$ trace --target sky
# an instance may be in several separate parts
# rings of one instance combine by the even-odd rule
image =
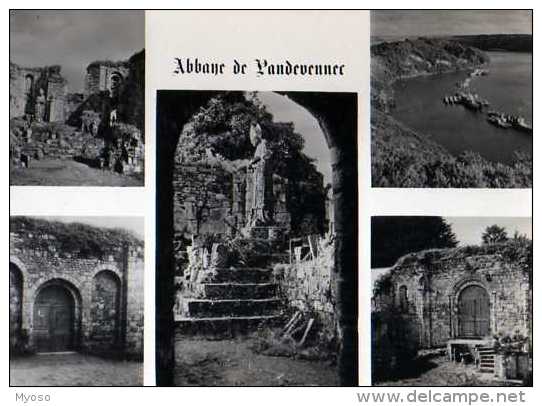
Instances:
[[[501,227],[504,227],[509,237],[513,237],[515,231],[532,239],[532,218],[528,217],[444,217],[445,221],[451,225],[452,230],[456,235],[459,246],[472,245],[480,245],[482,241],[481,238],[482,234],[486,228],[495,224]],[[387,273],[390,267],[385,268],[373,268],[371,271],[371,278],[372,286],[381,275]]]
[[[443,217],[451,226],[453,231],[456,235],[460,246],[467,245],[480,245],[482,241],[481,238],[482,234],[487,227],[495,224],[505,228],[509,237],[513,237],[515,231],[532,239],[532,218],[528,217]]]
[[[81,223],[97,227],[108,228],[121,228],[133,232],[135,236],[143,240],[144,240],[144,217],[128,217],[130,216],[123,217],[93,216],[40,216],[37,218],[40,218],[51,221],[57,221],[65,223]]]
[[[69,92],[81,92],[84,88],[84,77],[88,64],[96,60],[126,60],[136,52],[144,48],[145,36],[144,11],[44,11],[18,10],[10,12],[10,61],[25,67],[37,67],[57,64],[62,66],[61,74],[68,80]]]
[[[305,141],[304,152],[306,155],[317,160],[315,164],[319,172],[324,175],[324,185],[331,182],[331,155],[324,135],[317,121],[307,110],[291,100],[286,96],[271,92],[258,92],[258,96],[268,110],[274,117],[274,121],[283,122],[293,122],[296,132],[302,135]]]
[[[532,34],[532,12],[528,10],[380,10],[371,12],[371,36],[428,36],[482,34]]]

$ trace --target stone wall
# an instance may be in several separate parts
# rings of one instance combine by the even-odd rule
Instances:
[[[41,290],[47,286],[57,286],[67,289],[74,301],[73,329],[74,349],[97,353],[137,356],[142,356],[143,324],[142,316],[143,288],[143,245],[129,246],[117,246],[104,255],[98,257],[78,252],[61,252],[57,251],[56,236],[48,234],[36,234],[29,232],[11,232],[10,237],[10,319],[16,320],[18,301],[22,301],[20,322],[21,333],[17,339],[24,340],[24,335],[28,336],[27,345],[30,350],[35,349],[36,342],[33,335],[35,302]],[[20,295],[17,294],[17,273],[22,277],[22,287]],[[9,336],[19,325],[11,323]]]
[[[206,164],[187,164],[175,163],[174,170],[173,188],[174,192],[174,218],[175,230],[177,234],[184,233],[195,235],[208,233],[226,235],[229,229],[224,221],[230,215],[232,207],[232,191],[233,179],[230,173],[219,167]]]
[[[143,348],[144,338],[143,334],[144,320],[144,265],[143,261],[137,259],[138,255],[130,255],[126,263],[128,271],[127,276],[125,275],[127,296],[126,315],[125,348],[125,352],[129,357],[141,358],[143,353]]]
[[[449,339],[461,336],[459,325],[459,316],[460,296],[466,288],[476,286],[486,292],[489,299],[489,337],[499,334],[511,336],[518,333],[526,337],[531,337],[531,287],[532,259],[528,259],[528,243],[526,249],[521,242],[488,246],[424,251],[402,257],[390,271],[389,278],[389,289],[375,298],[376,306],[382,303],[391,303],[393,311],[410,316],[412,320],[408,327],[414,330],[419,338],[419,345],[426,348],[445,345]]]
[[[292,254],[291,264],[280,265],[274,269],[279,272],[277,276],[281,286],[281,290],[288,303],[292,307],[317,318],[321,331],[325,332],[327,339],[335,338],[337,329],[335,308],[336,296],[333,286],[334,264],[334,245],[331,236],[324,238],[312,238],[313,250],[310,246],[298,247]]]
[[[110,63],[112,62],[92,62],[87,68],[87,73],[85,77],[85,96],[87,97],[93,94],[96,94],[103,91],[113,92],[115,84],[114,79],[117,74],[121,81],[118,83],[119,87],[128,75],[129,70],[126,62]]]
[[[10,62],[10,118],[28,115],[39,121],[55,122],[65,120],[65,107],[68,91],[67,82],[62,76],[60,66],[55,66],[35,68],[28,68],[22,67]],[[41,90],[43,90],[43,110],[40,114],[36,106]]]

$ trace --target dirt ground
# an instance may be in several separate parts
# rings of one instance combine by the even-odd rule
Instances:
[[[82,163],[71,160],[49,160],[48,159],[31,161],[29,168],[24,168],[10,167],[10,185],[17,185],[63,186],[143,186],[143,180],[130,176],[125,176],[105,170],[90,167]]]
[[[375,386],[505,386],[504,382],[497,380],[491,373],[482,373],[476,370],[475,366],[471,364],[466,365],[461,363],[454,362],[450,362],[446,356],[440,355],[432,355],[418,359],[412,367],[401,376],[396,379],[383,381],[374,383]],[[512,385],[507,382],[506,386]]]
[[[75,354],[37,355],[10,360],[10,386],[141,386],[143,379],[143,362],[109,360],[91,356],[73,353]]]
[[[179,338],[176,343],[176,359],[175,382],[176,386],[334,386],[339,385],[335,367],[326,362],[302,360],[284,357],[268,356],[255,353],[250,349],[251,339],[210,341],[202,339],[188,338]]]

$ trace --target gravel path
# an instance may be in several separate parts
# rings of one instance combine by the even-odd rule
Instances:
[[[142,385],[143,364],[139,362],[110,360],[79,354],[57,354],[53,355],[38,355],[10,360],[10,386],[138,386]]]
[[[335,367],[324,362],[316,361],[301,360],[285,357],[268,356],[254,353],[250,348],[250,339],[210,341],[202,339],[183,338],[176,341],[176,361],[175,382],[176,386],[338,386],[338,380]]]

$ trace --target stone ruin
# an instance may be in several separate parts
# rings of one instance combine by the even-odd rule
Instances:
[[[447,348],[450,359],[456,360],[457,349],[462,347],[463,355],[486,350],[487,364],[477,364],[480,372],[499,373],[494,348],[496,340],[513,341],[515,336],[525,340],[525,351],[531,346],[532,334],[532,241],[512,240],[504,243],[443,249],[433,249],[404,255],[378,282],[373,293],[372,317],[373,370],[383,375],[388,374],[390,367],[407,368],[419,349]]]
[[[52,224],[49,228],[25,228],[19,223],[10,225],[10,258],[9,269],[10,291],[10,348],[12,355],[45,352],[79,351],[107,356],[143,359],[144,251],[143,242],[135,239],[111,241],[108,248],[101,246],[103,253],[90,252],[87,245],[72,242],[70,250],[63,248],[65,241]],[[57,300],[56,313],[62,315],[62,325],[55,319],[46,316],[52,300]],[[103,232],[103,229],[94,228],[95,232]]]
[[[117,62],[99,61],[89,64],[85,81],[85,93],[68,93],[68,83],[61,74],[61,66],[55,66],[40,68],[24,68],[10,62],[10,163],[16,167],[29,167],[32,161],[46,158],[53,159],[74,159],[95,167],[112,170],[124,174],[141,174],[144,170],[144,139],[142,131],[134,125],[123,122],[118,112],[123,103],[132,102],[121,100],[120,96],[130,74],[129,62]]]
[[[234,164],[208,151],[196,161],[187,162],[187,151],[182,151],[183,160],[175,165],[174,188],[175,229],[180,240],[191,239],[191,243],[182,243],[178,246],[175,306],[173,310],[179,334],[209,335],[221,338],[244,334],[264,325],[281,325],[290,311],[296,311],[303,315],[296,322],[314,317],[318,319],[311,334],[322,342],[335,342],[337,329],[334,311],[335,295],[333,287],[334,243],[332,231],[324,237],[299,238],[311,247],[310,256],[299,255],[301,247],[288,246],[291,218],[287,208],[288,198],[288,180],[273,173],[265,143],[257,134],[250,134],[256,150],[251,160]],[[206,236],[219,242],[204,242]],[[252,126],[251,133],[258,132],[258,126]]]
[[[17,117],[26,117],[29,121],[46,122],[64,121],[66,116],[65,105],[68,94],[67,80],[61,75],[61,67],[57,65],[53,66],[38,68],[28,68],[22,67],[10,62],[10,118]]]

